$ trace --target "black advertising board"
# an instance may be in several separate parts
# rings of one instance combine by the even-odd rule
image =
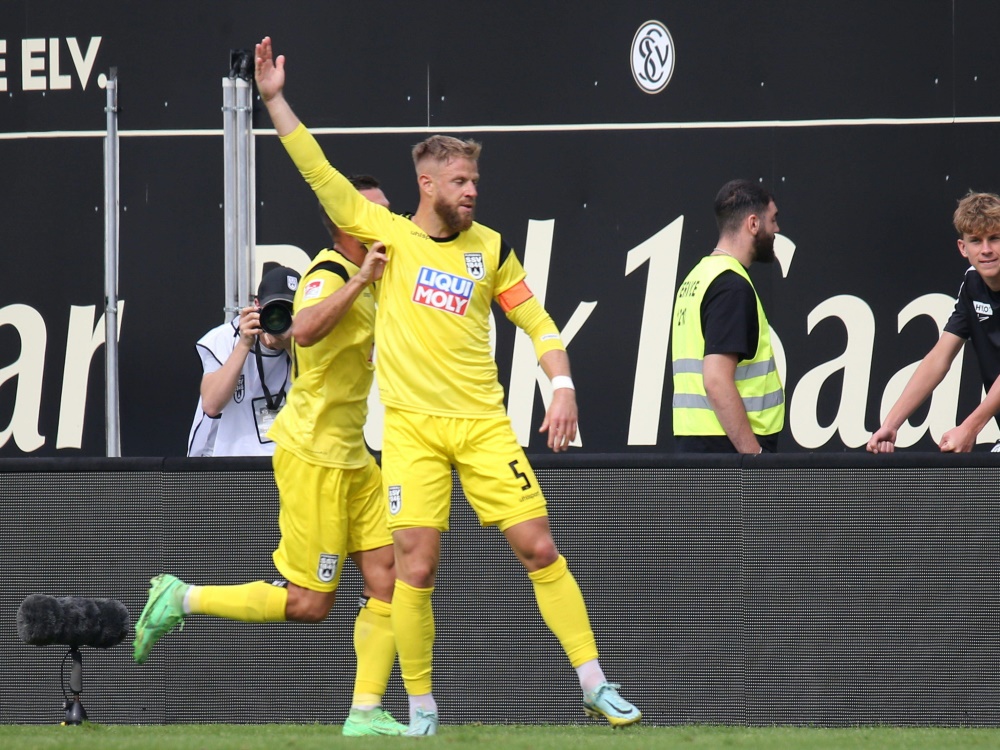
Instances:
[[[200,371],[193,342],[223,319],[222,87],[231,49],[248,48],[265,33],[288,59],[288,97],[339,169],[377,174],[397,210],[412,209],[417,199],[408,148],[431,131],[473,137],[484,143],[478,219],[501,231],[529,268],[529,281],[566,332],[578,391],[583,453],[670,452],[669,318],[676,285],[716,240],[711,200],[723,182],[738,176],[761,180],[776,195],[781,223],[780,263],[750,271],[780,345],[789,416],[779,447],[786,452],[859,450],[946,319],[966,265],[956,250],[950,214],[967,189],[1000,191],[1000,55],[988,36],[1000,20],[1000,6],[985,0],[934,0],[904,14],[891,2],[625,2],[586,10],[565,2],[483,4],[299,2],[278,10],[263,2],[82,3],[33,1],[0,7],[0,134],[3,277],[0,297],[0,456],[103,455],[103,135],[106,118],[102,77],[117,68],[121,103],[120,374],[122,452],[127,456],[181,456],[197,399]],[[288,244],[312,255],[327,242],[312,198],[259,112],[255,117],[258,256]],[[971,351],[901,435],[899,447],[926,451],[980,400],[982,388]],[[497,358],[515,426],[532,453],[545,450],[537,431],[543,408],[531,364],[498,311]],[[369,444],[379,449],[377,409],[369,429]],[[979,436],[984,446],[1000,436],[992,424]]]

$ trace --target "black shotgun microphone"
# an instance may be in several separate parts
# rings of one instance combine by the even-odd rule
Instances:
[[[70,596],[58,598],[41,594],[32,594],[25,598],[19,608],[16,618],[18,634],[23,643],[36,646],[59,645],[69,646],[69,651],[63,661],[64,666],[68,657],[73,662],[68,686],[73,696],[67,696],[63,686],[65,718],[63,725],[79,725],[89,719],[80,699],[83,688],[81,645],[106,649],[121,642],[129,632],[130,620],[128,610],[120,602],[109,599],[90,599]]]
[[[87,646],[106,649],[118,644],[127,636],[130,625],[129,612],[122,603],[111,599],[90,599],[70,596],[58,598],[41,594],[32,594],[24,599],[17,613],[17,628],[20,639],[26,644],[39,646],[54,645],[66,645],[72,647]]]

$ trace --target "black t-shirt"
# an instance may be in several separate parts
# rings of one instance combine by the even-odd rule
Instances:
[[[727,270],[717,276],[709,286],[702,301],[701,312],[702,329],[705,342],[705,354],[736,354],[739,360],[751,359],[756,353],[759,336],[756,295],[750,283],[738,273]]]
[[[1000,309],[1000,294],[990,290],[976,270],[970,266],[966,273],[958,294],[954,311],[945,326],[944,330],[971,342],[977,356],[984,387],[988,391],[1000,374]]]

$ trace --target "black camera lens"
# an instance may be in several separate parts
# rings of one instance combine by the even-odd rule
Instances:
[[[260,325],[265,332],[275,336],[283,334],[292,326],[292,304],[284,300],[277,300],[270,302],[260,309],[259,315]]]

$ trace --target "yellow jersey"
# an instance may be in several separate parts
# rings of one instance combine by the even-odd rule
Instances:
[[[364,441],[363,430],[368,411],[367,400],[373,378],[375,302],[370,285],[361,293],[328,335],[310,347],[292,346],[292,385],[285,404],[267,436],[284,449],[311,464],[343,468],[357,468],[367,465],[370,455]],[[299,282],[293,304],[294,313],[318,303],[338,290],[359,271],[359,267],[334,250],[327,249],[319,253]]]
[[[484,418],[504,415],[503,392],[490,344],[489,317],[491,303],[522,282],[526,274],[516,255],[497,232],[477,223],[447,239],[432,239],[412,221],[364,198],[326,159],[311,133],[302,125],[280,140],[337,227],[369,244],[377,240],[385,243],[388,261],[379,286],[376,365],[382,402],[389,407],[438,416]],[[537,354],[563,347],[554,325],[527,290],[526,295],[502,305],[509,317],[532,334]],[[529,297],[534,304],[519,308]]]

